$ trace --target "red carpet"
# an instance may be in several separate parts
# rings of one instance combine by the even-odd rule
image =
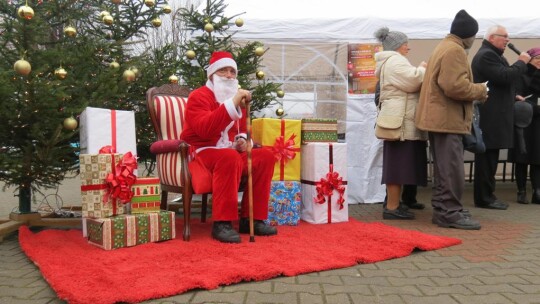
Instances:
[[[458,244],[461,240],[391,227],[381,223],[362,223],[351,218],[351,222],[326,225],[314,225],[302,222],[297,227],[279,226],[279,235],[272,237],[256,237],[254,242],[249,242],[249,235],[243,235],[242,244],[222,244],[210,238],[211,223],[202,224],[193,222],[191,242],[181,241],[181,220],[177,221],[177,239],[160,243],[153,243],[109,251],[102,250],[87,243],[80,230],[44,230],[34,234],[25,225],[19,229],[20,246],[27,255],[40,269],[44,277],[56,292],[58,297],[71,303],[93,303],[136,302],[175,295],[197,288],[210,289],[243,281],[259,281],[281,276],[293,276],[304,273],[347,267],[362,263],[370,263],[409,255],[414,249],[433,250]]]

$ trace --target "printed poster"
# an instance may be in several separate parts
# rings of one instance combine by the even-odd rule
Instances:
[[[378,80],[375,75],[375,69],[376,65],[374,56],[377,52],[382,51],[382,44],[348,44],[348,63],[347,67],[348,75],[348,90],[349,96],[358,96],[368,94],[374,94],[377,81]]]

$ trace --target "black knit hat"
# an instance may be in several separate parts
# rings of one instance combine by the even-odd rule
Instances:
[[[456,15],[451,25],[450,33],[455,35],[463,39],[475,36],[477,34],[479,27],[477,21],[464,10],[460,10]]]

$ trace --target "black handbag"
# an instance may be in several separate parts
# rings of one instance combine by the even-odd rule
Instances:
[[[463,135],[463,145],[464,149],[470,152],[475,153],[484,153],[486,150],[485,144],[483,140],[482,134],[482,130],[480,128],[480,114],[478,104],[477,102],[474,102],[473,107],[473,117],[471,130],[471,134],[467,134]]]

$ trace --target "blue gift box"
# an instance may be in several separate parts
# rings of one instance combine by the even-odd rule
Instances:
[[[301,183],[298,181],[272,181],[270,194],[268,218],[265,222],[270,225],[274,226],[281,225],[297,225],[300,218],[300,211],[302,199],[301,198]]]

